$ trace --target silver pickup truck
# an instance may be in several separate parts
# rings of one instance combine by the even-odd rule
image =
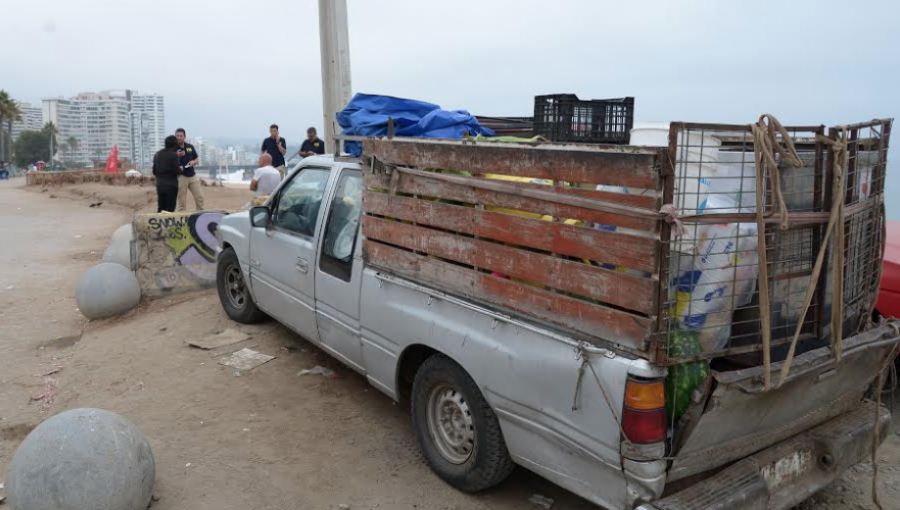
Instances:
[[[429,466],[444,480],[462,491],[479,491],[503,482],[516,463],[603,507],[611,509],[786,509],[800,502],[870,454],[875,423],[885,430],[891,415],[864,399],[880,366],[898,341],[896,328],[885,322],[843,340],[842,362],[838,365],[827,346],[798,353],[785,383],[770,391],[764,391],[761,365],[727,370],[713,366],[713,386],[693,394],[695,413],[678,427],[666,423],[662,388],[667,368],[613,342],[594,342],[569,332],[369,264],[363,248],[364,173],[372,171],[372,164],[323,156],[306,158],[292,170],[263,206],[226,216],[218,227],[218,291],[224,311],[235,321],[248,324],[272,317],[359,373],[391,399],[410,401],[413,427]]]

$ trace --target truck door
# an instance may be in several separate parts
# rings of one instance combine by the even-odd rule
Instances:
[[[315,267],[316,239],[322,213],[322,201],[330,173],[330,169],[318,167],[306,167],[289,177],[290,181],[281,187],[272,204],[272,215],[268,228],[251,228],[250,255],[250,278],[257,301],[261,308],[281,322],[291,327],[309,341],[319,342],[315,314],[314,272]]]
[[[349,168],[341,168],[321,238],[320,254],[316,274],[316,318],[322,347],[361,373],[365,373],[362,358],[359,315],[360,281],[362,272],[361,245],[358,238],[362,201],[362,179],[360,170]]]

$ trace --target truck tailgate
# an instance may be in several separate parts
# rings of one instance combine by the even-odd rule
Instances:
[[[837,366],[828,348],[811,351],[795,358],[789,379],[781,386],[766,392],[762,391],[762,367],[724,373],[714,373],[717,385],[705,411],[677,452],[667,480],[673,481],[704,472],[757,452],[857,407],[887,357],[897,347],[898,337],[893,326],[882,325],[867,332],[844,340],[844,359]],[[772,364],[773,381],[777,381],[777,374],[781,363]]]
[[[871,450],[871,438],[875,425],[875,402],[864,401],[852,411],[847,413],[736,463],[712,477],[664,499],[642,506],[637,510],[781,510],[793,507],[840,476],[842,472],[867,457]],[[889,425],[891,415],[883,406],[878,413],[878,425],[883,433]]]

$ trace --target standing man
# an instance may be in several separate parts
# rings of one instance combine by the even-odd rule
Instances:
[[[169,135],[165,140],[165,147],[155,154],[152,167],[155,178],[158,198],[158,212],[175,212],[178,193],[178,180],[181,170],[178,152],[178,142],[175,136]]]
[[[180,159],[180,164],[183,169],[182,173],[178,178],[178,194],[177,199],[179,212],[187,210],[187,193],[189,189],[194,199],[196,210],[204,210],[204,197],[201,185],[200,179],[196,174],[195,167],[199,165],[199,155],[193,145],[185,142],[186,131],[182,128],[178,128],[175,135],[178,142],[178,148],[177,153]]]
[[[307,140],[304,141],[300,149],[300,156],[307,157],[315,155],[325,155],[325,143],[317,137],[317,132],[314,126],[307,129]]]
[[[270,127],[270,136],[263,141],[260,154],[267,153],[272,157],[272,166],[278,170],[283,179],[285,170],[285,161],[284,156],[287,151],[285,139],[279,136],[279,126],[273,123]]]

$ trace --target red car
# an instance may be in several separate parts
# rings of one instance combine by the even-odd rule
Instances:
[[[900,317],[900,221],[888,221],[885,253],[883,263],[883,272],[880,290],[876,305],[876,310],[885,317]]]

